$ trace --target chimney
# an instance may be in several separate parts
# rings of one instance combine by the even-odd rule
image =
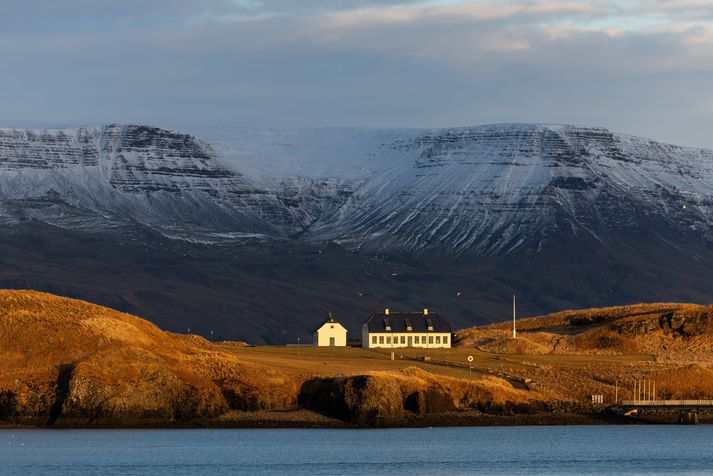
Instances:
[[[388,316],[390,312],[390,311],[387,307],[385,310],[385,315],[386,315]]]
[[[426,308],[423,309],[423,313],[426,317],[429,313],[427,308]]]

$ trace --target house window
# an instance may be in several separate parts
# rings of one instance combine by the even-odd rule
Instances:
[[[444,336],[443,338],[443,342],[444,344],[448,344],[448,336]]]
[[[436,336],[436,344],[440,344],[441,342],[441,338],[440,336]]]
[[[400,342],[402,343],[400,344],[405,344],[406,342],[406,338],[405,336],[401,336]]]
[[[391,338],[392,337],[388,336],[386,338],[386,343],[389,344],[391,343]]]
[[[420,339],[419,336],[414,336],[414,340],[415,344],[419,344],[420,343]]]
[[[377,336],[373,335],[375,336],[372,336],[372,344],[376,344],[377,342]]]
[[[379,344],[384,344],[384,336],[379,336]]]
[[[433,344],[433,336],[429,336],[429,344]]]

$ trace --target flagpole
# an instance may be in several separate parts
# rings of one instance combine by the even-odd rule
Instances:
[[[513,332],[512,336],[514,340],[515,339],[517,338],[516,327],[516,298],[514,294],[513,295]]]

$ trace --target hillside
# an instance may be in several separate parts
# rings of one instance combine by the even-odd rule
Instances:
[[[318,348],[310,346],[251,347],[232,342],[213,343],[194,335],[170,334],[137,317],[81,301],[36,292],[0,290],[0,425],[69,426],[204,426],[279,427],[408,426],[570,423],[620,421],[589,401],[592,394],[605,395],[605,403],[630,396],[634,380],[648,379],[656,382],[658,395],[664,398],[710,398],[713,394],[713,355],[707,322],[710,309],[694,305],[659,304],[581,311],[568,311],[523,322],[517,346],[512,346],[504,337],[506,325],[460,331],[461,346],[451,349],[400,349],[395,352],[357,348]],[[668,422],[671,415],[654,416]],[[474,355],[470,370],[466,358]],[[665,341],[665,353],[658,348]]]
[[[233,407],[254,409],[289,406],[295,402],[299,382],[270,368],[241,361],[199,337],[165,333],[151,323],[130,315],[84,302],[36,292],[0,290],[0,359],[3,363],[0,373],[1,416],[15,421],[38,424],[89,424],[122,425],[142,423],[178,421],[219,416]]]
[[[476,374],[409,361],[392,362],[385,353],[372,353],[359,349],[276,348],[278,356],[231,343],[213,344],[198,336],[168,334],[146,320],[88,303],[37,292],[0,290],[0,422],[46,426],[143,426],[147,425],[252,426],[272,425],[291,426],[328,426],[389,424],[408,425],[419,418],[460,409],[466,411],[488,407],[496,413],[509,406],[543,401],[549,393],[514,387],[507,379],[493,375]]]
[[[616,355],[649,354],[670,358],[688,356],[688,358],[713,360],[713,306],[673,303],[654,303],[602,308],[563,311],[539,317],[517,320],[517,339],[512,339],[512,326],[510,322],[459,330],[457,336],[460,346],[475,346],[487,351],[524,354],[557,354],[562,355],[581,354]]]

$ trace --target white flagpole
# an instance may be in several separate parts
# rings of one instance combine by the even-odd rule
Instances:
[[[513,332],[512,336],[514,340],[515,339],[517,338],[516,327],[516,298],[514,294],[513,296]]]

